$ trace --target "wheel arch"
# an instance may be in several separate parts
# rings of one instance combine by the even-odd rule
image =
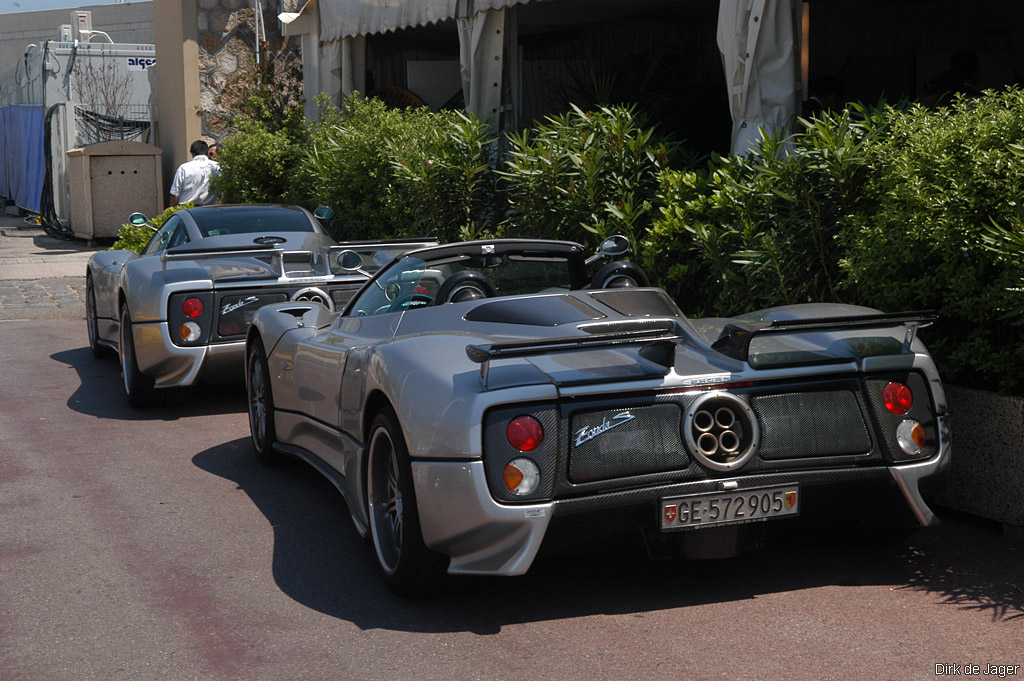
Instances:
[[[379,389],[375,389],[368,396],[364,405],[362,416],[361,429],[361,438],[365,444],[365,448],[368,452],[369,444],[369,440],[371,435],[370,430],[373,421],[378,414],[385,409],[389,409],[395,414],[397,419],[397,410],[388,397]],[[401,428],[401,422],[397,423]]]

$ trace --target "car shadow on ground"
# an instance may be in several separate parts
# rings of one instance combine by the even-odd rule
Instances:
[[[906,557],[907,579],[903,588],[928,591],[940,597],[940,602],[964,609],[988,613],[993,621],[1024,620],[1024,570],[1020,567],[1024,559],[1024,543],[1010,541],[1002,535],[1000,524],[947,509],[937,509],[944,523],[934,533],[926,534],[909,546]]]
[[[115,356],[95,358],[88,347],[83,347],[51,354],[50,358],[74,369],[78,374],[80,385],[67,399],[67,406],[74,411],[99,418],[122,420],[153,420],[174,421],[185,417],[246,412],[245,385],[240,381],[235,384],[171,389],[164,406],[145,408],[135,408],[128,404],[123,387],[118,360]]]
[[[994,620],[1024,617],[1019,565],[1024,549],[1002,538],[994,529],[958,518],[937,528],[919,531],[904,541],[872,542],[826,530],[786,531],[770,537],[768,547],[727,560],[650,562],[633,551],[539,558],[526,575],[514,578],[455,578],[442,594],[408,601],[391,595],[377,574],[371,545],[357,535],[342,497],[333,486],[303,462],[289,461],[269,468],[258,464],[248,439],[239,439],[197,454],[192,461],[199,468],[237,483],[274,527],[274,579],[285,594],[308,607],[364,628],[432,633],[470,631],[480,635],[496,634],[507,625],[599,614],[624,614],[754,598],[763,594],[826,586],[890,585],[893,589],[914,589],[934,593],[938,600],[958,607],[990,611]]]

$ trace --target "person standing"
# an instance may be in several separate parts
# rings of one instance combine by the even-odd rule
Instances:
[[[181,164],[175,173],[170,190],[170,206],[191,202],[195,205],[207,205],[216,201],[216,197],[210,190],[210,179],[219,173],[219,164],[208,157],[209,146],[204,140],[197,140],[190,146],[190,152],[193,158],[189,161]]]

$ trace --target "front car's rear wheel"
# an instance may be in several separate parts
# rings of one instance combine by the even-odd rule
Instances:
[[[278,461],[279,455],[273,448],[276,435],[274,420],[274,406],[270,378],[269,365],[262,341],[258,338],[251,344],[247,354],[246,373],[246,382],[250,431],[251,439],[258,458],[263,464],[272,465]]]
[[[111,348],[100,342],[98,328],[98,322],[95,289],[91,275],[87,275],[86,284],[86,313],[88,336],[90,349],[95,358],[100,358],[109,357],[112,353]]]
[[[401,595],[417,595],[437,590],[444,578],[448,561],[446,557],[427,548],[422,538],[413,486],[410,459],[396,416],[392,410],[386,409],[377,415],[371,426],[370,433],[367,472],[367,496],[371,535],[377,559],[385,581],[392,590]]]
[[[127,305],[121,308],[119,338],[119,350],[124,388],[129,404],[135,407],[144,407],[159,406],[165,396],[165,391],[159,390],[154,387],[155,382],[153,378],[142,373],[139,369],[135,353],[134,341],[130,314]]]

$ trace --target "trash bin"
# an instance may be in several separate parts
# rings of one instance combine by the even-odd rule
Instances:
[[[152,217],[162,212],[162,150],[152,145],[130,141],[110,141],[72,149],[67,152],[70,193],[70,227],[75,236],[91,241],[100,238],[114,238],[131,213],[139,212]]]

